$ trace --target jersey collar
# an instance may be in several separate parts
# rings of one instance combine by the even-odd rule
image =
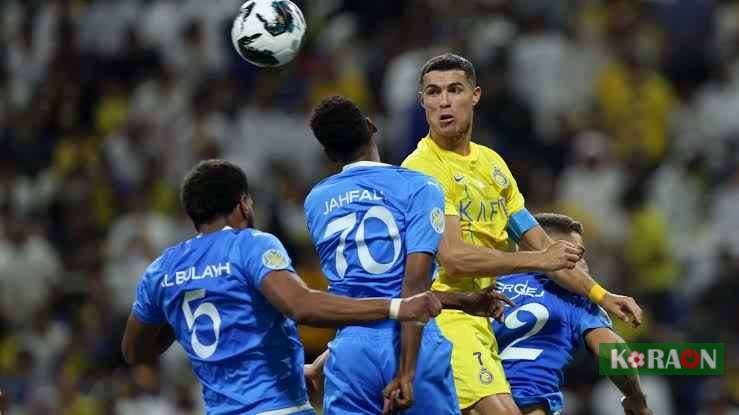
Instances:
[[[226,230],[232,230],[233,228],[228,225],[225,225],[221,230],[221,231]],[[196,236],[196,238],[200,238],[205,235],[202,233],[198,233]],[[217,232],[212,232],[215,233]]]
[[[470,153],[466,156],[457,153],[453,151],[446,150],[438,146],[435,141],[431,138],[430,133],[421,140],[421,144],[426,145],[430,150],[438,155],[443,158],[453,159],[463,161],[475,161],[478,159],[479,153],[478,149],[474,142],[470,141]]]
[[[344,172],[350,169],[362,167],[375,167],[392,166],[389,164],[379,162],[369,161],[358,161],[356,162],[350,163],[343,166],[342,171],[343,172]]]

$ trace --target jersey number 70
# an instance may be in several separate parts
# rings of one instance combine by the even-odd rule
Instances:
[[[358,258],[362,268],[370,274],[381,274],[387,272],[396,262],[401,252],[401,241],[398,227],[394,218],[390,211],[382,206],[372,206],[364,215],[358,226],[355,237]],[[378,219],[384,223],[388,231],[387,238],[393,242],[393,256],[391,261],[384,263],[376,261],[370,252],[365,240],[365,222],[371,218]],[[328,223],[324,235],[324,239],[340,232],[340,240],[335,254],[336,274],[343,279],[347,271],[348,265],[345,254],[348,236],[357,224],[357,212],[337,218]]]

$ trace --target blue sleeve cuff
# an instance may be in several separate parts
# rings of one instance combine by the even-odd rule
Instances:
[[[525,208],[523,208],[513,213],[509,218],[507,228],[510,235],[517,243],[525,233],[532,228],[538,225],[538,223],[531,213]]]

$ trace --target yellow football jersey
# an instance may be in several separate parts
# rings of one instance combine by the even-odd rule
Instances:
[[[445,214],[459,216],[463,239],[466,243],[507,251],[515,250],[515,243],[510,239],[506,229],[510,215],[524,207],[524,200],[511,173],[502,158],[490,148],[471,142],[469,154],[465,156],[441,148],[427,135],[419,143],[416,149],[403,161],[403,167],[420,171],[437,179],[445,192]],[[433,288],[437,290],[467,291],[487,287],[493,282],[493,278],[468,278],[452,280],[446,277],[444,270],[440,267]]]

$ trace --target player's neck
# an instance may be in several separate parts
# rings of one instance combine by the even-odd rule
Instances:
[[[447,138],[436,134],[432,131],[430,134],[432,140],[441,148],[447,151],[451,151],[459,154],[463,156],[469,155],[471,150],[470,144],[471,140],[471,134],[467,133],[453,138]]]
[[[379,152],[376,146],[371,146],[367,151],[363,152],[360,156],[355,159],[350,161],[345,164],[351,164],[356,162],[365,161],[378,162],[382,162],[380,157]]]
[[[222,230],[226,227],[238,228],[240,226],[233,226],[236,224],[232,224],[225,218],[221,218],[223,219],[218,219],[206,224],[199,225],[198,232],[203,235],[208,234]]]

